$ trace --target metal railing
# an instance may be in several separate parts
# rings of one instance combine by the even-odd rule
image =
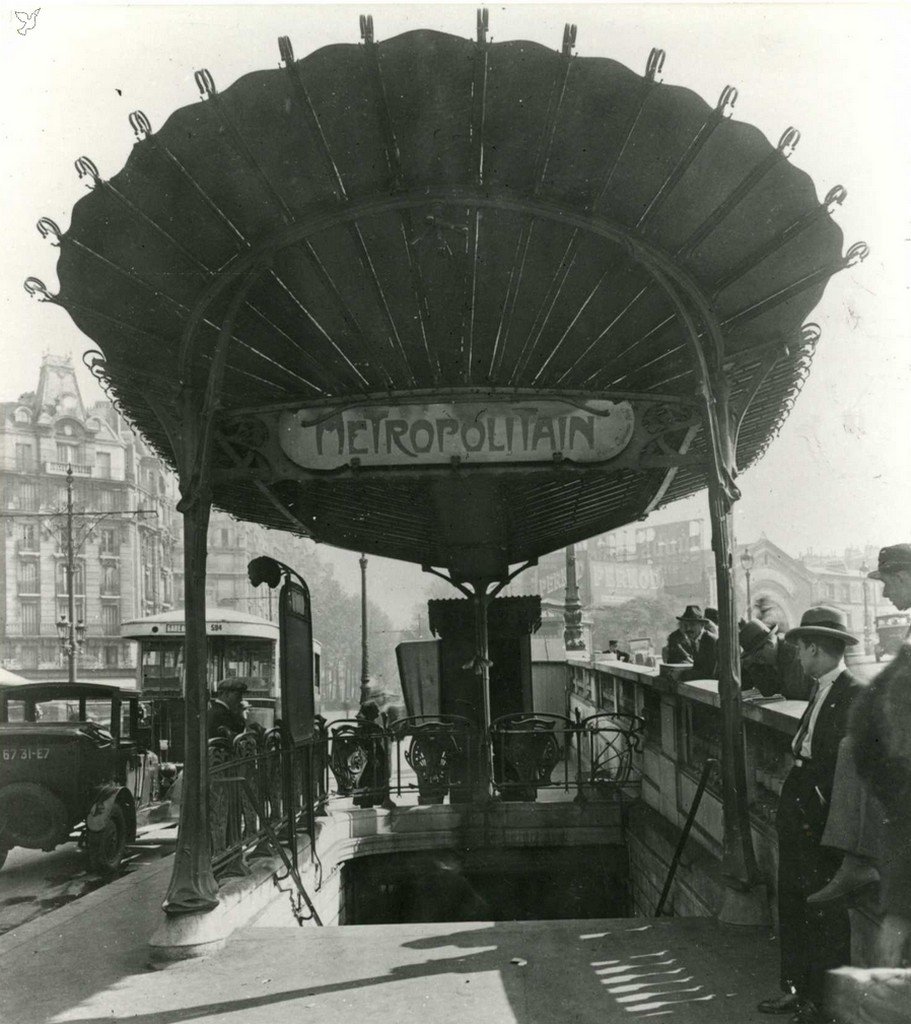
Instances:
[[[488,745],[467,719],[453,715],[418,715],[387,723],[345,719],[318,726],[312,739],[294,745],[283,742],[280,728],[246,731],[232,740],[220,736],[209,740],[209,833],[213,867],[217,875],[248,873],[247,857],[275,852],[276,841],[295,850],[298,831],[314,836],[316,820],[332,802],[345,801],[356,807],[396,807],[395,801],[416,799],[417,804],[465,803],[477,796],[485,758],[490,757],[494,790],[501,800],[535,801],[540,790],[563,790],[581,801],[610,791],[618,792],[638,777],[637,759],[645,722],[637,715],[605,712],[574,720],[560,715],[519,713],[498,719],[491,726]]]

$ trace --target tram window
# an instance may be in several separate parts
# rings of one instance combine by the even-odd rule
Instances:
[[[183,643],[157,643],[153,644],[143,643],[141,659],[141,676],[143,688],[175,690],[180,690],[183,665]]]
[[[241,642],[231,642],[226,645],[225,666],[225,676],[251,676],[262,678],[265,689],[270,687],[275,674],[275,644],[271,641],[246,640]]]

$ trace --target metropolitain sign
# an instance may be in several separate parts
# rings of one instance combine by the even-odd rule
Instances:
[[[280,414],[278,437],[284,455],[303,468],[327,471],[351,465],[382,467],[548,463],[562,458],[575,463],[599,463],[611,460],[626,448],[634,431],[635,417],[631,404],[625,401],[544,399],[531,401],[502,397],[480,399],[476,396],[424,403],[367,403],[342,409],[304,408]]]

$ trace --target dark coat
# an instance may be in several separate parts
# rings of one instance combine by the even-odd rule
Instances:
[[[847,733],[852,707],[866,688],[864,683],[846,669],[835,679],[820,710],[813,733],[812,746],[812,759],[814,782],[818,785],[827,805],[830,797],[840,741]],[[803,718],[809,715],[812,706],[808,703]]]
[[[811,683],[800,665],[796,646],[780,638],[777,648],[775,665],[755,664],[743,667],[742,674],[743,689],[757,688],[763,696],[783,695],[786,699],[799,700],[808,700],[811,690]]]
[[[886,816],[879,867],[882,877],[881,902],[885,912],[911,918],[911,646],[906,640],[894,659],[871,683],[855,706],[850,726],[856,765],[860,776],[882,805]]]
[[[893,660],[869,685],[855,708],[851,723],[855,762],[859,773],[891,817],[902,810],[907,814],[911,796],[911,646],[907,641]]]
[[[224,735],[221,731],[223,729],[227,731],[231,738],[244,731],[245,723],[242,715],[238,712],[233,712],[225,705],[213,699],[209,704],[207,711],[207,733],[209,740]]]
[[[668,663],[673,664],[689,664],[693,666],[680,677],[686,679],[717,679],[717,655],[718,639],[707,631],[703,632],[695,646],[689,640],[679,628],[668,636]]]

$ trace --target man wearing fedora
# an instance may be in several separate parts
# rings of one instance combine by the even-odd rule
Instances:
[[[782,638],[777,624],[769,625],[757,618],[740,623],[739,634],[741,653],[742,687],[744,691],[756,689],[764,698],[780,694],[786,699],[807,700],[810,693],[811,683],[801,667],[796,647]]]
[[[848,631],[846,614],[836,607],[818,606],[805,611],[799,627],[789,631],[785,639],[796,644],[799,661],[805,673],[815,682],[792,744],[794,764],[783,785],[776,820],[778,836],[778,906],[782,996],[762,1001],[757,1008],[765,1014],[791,1014],[794,1024],[823,1024],[831,1019],[822,1011],[823,984],[826,971],[850,962],[850,928],[846,909],[840,903],[817,909],[807,905],[807,896],[826,884],[836,872],[842,857],[838,851],[820,845],[828,814],[838,747],[847,730],[849,712],[863,685],[844,666],[845,647],[857,645],[859,639]]]
[[[681,678],[710,679],[717,677],[717,636],[710,633],[707,628],[709,622],[699,605],[687,605],[682,615],[677,617],[678,628],[669,635],[667,641],[667,663],[674,665],[684,664],[692,666]]]

